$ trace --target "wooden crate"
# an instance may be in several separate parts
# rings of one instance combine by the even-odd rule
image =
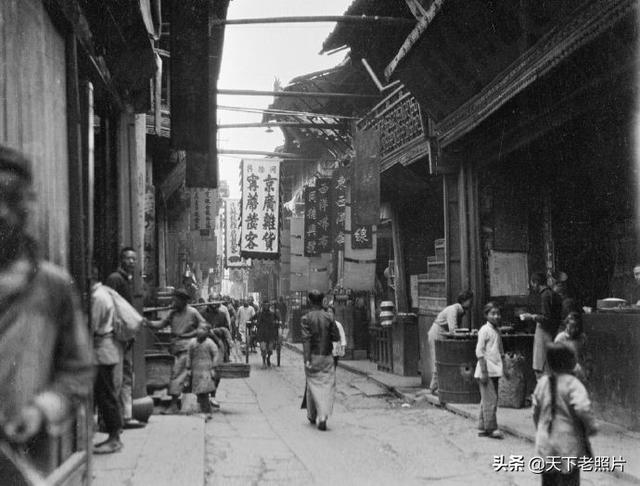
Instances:
[[[250,376],[250,365],[243,363],[224,363],[217,366],[216,370],[218,377],[228,379],[242,378],[246,378]]]
[[[148,390],[157,390],[168,387],[171,379],[171,372],[174,362],[174,358],[172,355],[163,353],[145,354],[146,370],[146,386]]]

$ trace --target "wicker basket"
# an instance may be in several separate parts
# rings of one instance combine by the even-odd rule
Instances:
[[[520,353],[505,353],[505,357],[504,364],[507,377],[503,376],[499,381],[498,400],[499,407],[514,408],[521,408],[525,405],[526,391],[525,368],[525,357]]]
[[[151,391],[158,390],[168,387],[170,382],[172,369],[174,362],[174,358],[172,355],[163,353],[156,353],[145,355],[146,369],[146,383],[147,389]]]
[[[250,376],[250,365],[242,363],[223,363],[216,367],[217,376],[221,378],[229,379],[242,378],[246,378]]]

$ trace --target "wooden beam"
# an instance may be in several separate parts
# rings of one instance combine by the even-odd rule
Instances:
[[[229,19],[217,19],[212,21],[212,26],[244,25],[259,24],[290,23],[306,23],[333,22],[349,24],[357,24],[400,25],[414,25],[416,20],[403,17],[398,17],[355,15],[343,15],[341,16],[303,16],[281,17],[255,18]]]
[[[300,154],[287,153],[271,152],[267,151],[247,150],[225,149],[218,149],[217,152],[220,155],[250,155],[271,156],[276,158],[297,159],[303,158]]]
[[[425,14],[415,26],[404,42],[399,51],[393,59],[385,69],[384,73],[387,80],[389,79],[402,59],[406,56],[413,46],[420,38],[441,8],[445,0],[434,0],[433,2]]]
[[[217,95],[258,96],[291,97],[304,98],[336,98],[359,99],[378,99],[380,95],[375,95],[352,93],[337,93],[315,92],[280,91],[245,90],[241,89],[227,89],[217,88]]]
[[[300,122],[260,122],[256,123],[247,123],[225,124],[218,125],[216,129],[226,129],[249,128],[269,128],[273,127],[294,128],[318,129],[322,128],[329,129],[345,129],[347,125],[339,123],[318,123],[308,122],[304,123]]]
[[[421,20],[428,12],[421,5],[418,0],[405,0],[405,2],[412,13],[417,20]]]

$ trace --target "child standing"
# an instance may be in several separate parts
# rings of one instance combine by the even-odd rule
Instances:
[[[580,479],[579,474],[580,470],[576,465],[576,459],[584,456],[593,457],[588,437],[596,432],[595,420],[592,413],[588,393],[584,386],[572,373],[575,363],[575,357],[573,351],[563,343],[552,343],[547,349],[547,360],[551,373],[542,377],[538,382],[533,395],[533,418],[536,429],[536,455],[546,458],[547,464],[546,471],[542,475],[542,485],[579,485]],[[562,459],[559,466],[555,460],[558,456]]]
[[[478,342],[476,348],[476,356],[478,360],[474,375],[479,383],[481,398],[478,428],[478,435],[502,440],[503,434],[498,428],[496,415],[498,400],[498,385],[499,379],[503,374],[503,357],[504,353],[502,341],[498,327],[501,319],[501,312],[496,302],[488,302],[484,308],[484,315],[487,321],[480,329],[478,333]]]
[[[565,344],[574,354],[576,364],[573,370],[573,374],[584,383],[586,378],[581,363],[582,363],[583,351],[585,343],[585,336],[583,331],[581,315],[577,312],[570,312],[564,320],[565,329],[556,336],[554,342]]]
[[[191,383],[192,393],[196,394],[200,408],[203,413],[207,414],[207,418],[211,418],[212,409],[209,400],[209,393],[216,391],[215,378],[216,376],[214,367],[218,364],[219,358],[219,351],[216,345],[209,336],[211,328],[208,323],[201,323],[198,327],[196,333],[196,337],[191,340],[188,350],[188,358],[187,367],[191,376]]]

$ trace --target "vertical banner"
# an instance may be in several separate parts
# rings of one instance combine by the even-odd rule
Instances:
[[[202,188],[192,188],[189,190],[190,196],[190,229],[195,231],[200,230],[213,230],[215,223],[215,210],[216,192],[214,189]]]
[[[304,218],[304,257],[316,256],[320,254],[318,246],[317,217],[317,190],[315,186],[309,186],[304,189],[304,208],[305,213]]]
[[[226,239],[226,267],[238,267],[243,265],[240,253],[240,207],[239,209],[240,200],[236,199],[226,199],[225,217]]]
[[[352,218],[353,226],[362,225],[375,225],[379,224],[380,200],[380,142],[377,130],[369,130],[357,131],[354,138],[355,156],[353,163],[352,176],[351,180],[358,182],[353,184],[351,201],[352,207]]]
[[[279,191],[280,175],[280,159],[247,159],[242,161],[242,207],[240,252],[242,257],[251,258],[274,259],[278,257],[279,249],[280,195]]]
[[[309,291],[309,271],[308,258],[304,257],[304,218],[300,217],[292,216],[290,222],[290,291]]]
[[[316,219],[317,241],[317,248],[319,253],[329,253],[331,250],[331,219],[330,202],[331,178],[318,178],[316,181]]]
[[[330,196],[332,215],[332,245],[335,252],[344,250],[346,214],[346,195],[348,179],[347,176],[347,170],[343,168],[339,168],[333,173],[331,181],[331,198]]]

